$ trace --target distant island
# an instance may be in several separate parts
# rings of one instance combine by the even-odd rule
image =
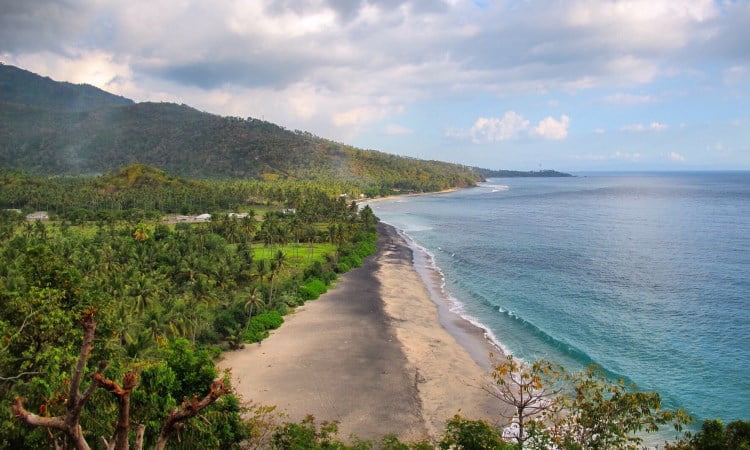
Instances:
[[[500,178],[523,177],[573,177],[573,175],[566,173],[553,170],[526,171],[504,170],[495,170],[476,167],[471,168],[485,178]]]

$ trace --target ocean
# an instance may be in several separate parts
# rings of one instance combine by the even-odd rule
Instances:
[[[486,328],[501,347],[526,361],[544,357],[575,371],[595,362],[612,378],[636,383],[640,389],[659,391],[666,407],[683,407],[699,423],[706,418],[750,420],[750,172],[708,172],[704,173],[580,174],[573,178],[496,178],[473,188],[446,194],[406,197],[371,204],[379,218],[401,230],[431,255],[445,279],[445,290],[458,313]]]

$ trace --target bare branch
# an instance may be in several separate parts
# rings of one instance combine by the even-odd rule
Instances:
[[[160,450],[164,449],[171,434],[177,429],[181,422],[193,417],[199,412],[214,402],[223,395],[230,392],[230,389],[226,386],[222,380],[217,380],[212,383],[209,393],[203,399],[199,400],[195,397],[189,401],[184,401],[179,410],[175,408],[168,416],[159,435],[155,449]]]
[[[6,352],[10,347],[10,343],[15,336],[17,336],[22,333],[23,329],[25,328],[28,323],[29,319],[35,314],[34,310],[32,309],[30,313],[25,317],[21,325],[17,331],[6,340],[9,342],[4,348],[0,349],[0,353]]]
[[[92,309],[85,313],[82,322],[84,329],[84,337],[76,366],[72,376],[70,389],[68,399],[68,408],[72,410],[79,406],[81,399],[79,389],[84,370],[92,349],[96,327],[96,322],[93,316],[96,310]]]
[[[25,409],[22,398],[16,397],[12,406],[12,410],[16,417],[30,425],[57,429],[68,432],[68,428],[63,417],[49,417],[39,416],[30,412]]]
[[[44,372],[32,371],[34,372],[23,372],[11,377],[0,377],[0,381],[13,381],[28,376],[43,375],[46,373]]]
[[[144,436],[146,427],[144,424],[140,424],[137,426],[136,433],[136,437],[134,446],[134,450],[142,450],[144,441]]]
[[[128,450],[129,446],[129,437],[130,425],[129,421],[130,413],[130,402],[131,394],[137,383],[137,375],[133,372],[128,373],[124,376],[122,387],[114,381],[107,379],[100,372],[96,372],[93,377],[95,384],[100,386],[114,395],[118,401],[118,414],[115,431],[114,442],[110,444],[114,450]]]

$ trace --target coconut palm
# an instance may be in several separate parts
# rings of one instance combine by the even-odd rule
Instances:
[[[249,293],[244,306],[245,310],[247,313],[248,319],[252,317],[254,311],[256,312],[265,305],[262,294],[256,287]]]

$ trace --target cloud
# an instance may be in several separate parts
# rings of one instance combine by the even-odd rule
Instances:
[[[616,151],[608,154],[601,154],[589,153],[581,155],[573,155],[573,159],[588,161],[610,161],[615,160],[636,162],[640,160],[643,155],[639,152]]]
[[[648,95],[639,95],[623,93],[617,93],[615,94],[609,95],[603,98],[604,102],[609,104],[625,106],[631,106],[649,104],[655,102],[655,97]]]
[[[685,162],[686,158],[684,156],[677,152],[673,151],[669,153],[669,159],[676,162]]]
[[[502,118],[487,118],[481,117],[476,120],[469,133],[474,143],[488,143],[512,140],[517,139],[529,129],[529,121],[522,116],[513,111],[507,111]]]
[[[666,130],[669,127],[666,124],[658,122],[652,122],[649,124],[645,124],[639,123],[626,125],[621,128],[622,131],[633,132],[658,132]]]
[[[224,114],[279,117],[284,125],[339,137],[397,113],[405,106],[420,101],[566,91],[572,93],[588,89],[627,90],[713,62],[726,67],[743,67],[750,56],[750,3],[703,0],[558,1],[481,3],[465,0],[275,0],[192,2],[171,2],[163,0],[130,0],[124,3],[95,0],[0,0],[0,53],[6,61],[24,61],[37,54],[49,61],[68,61],[70,66],[96,58],[107,63],[113,72],[90,73],[82,81],[109,86],[116,92],[139,100],[154,99],[187,102]],[[604,100],[615,104],[646,104],[648,95],[613,94]],[[64,64],[47,64],[45,75],[64,80],[71,71]],[[503,131],[491,131],[492,122],[477,130],[479,139],[503,139]]]
[[[8,63],[18,66],[36,73],[54,73],[57,80],[75,83],[87,83],[105,89],[119,90],[119,83],[132,77],[132,72],[128,64],[120,62],[114,60],[111,54],[101,51],[79,51],[66,56],[62,56],[51,52],[27,53],[16,56],[5,54],[1,56]]]
[[[549,140],[563,140],[567,138],[570,121],[570,116],[562,115],[559,120],[552,117],[548,117],[539,121],[535,127],[531,127],[531,122],[522,115],[513,111],[508,111],[501,117],[479,117],[468,131],[451,127],[445,131],[445,136],[450,138],[461,139],[471,138],[472,142],[479,144],[517,140],[532,137],[537,137]]]
[[[413,134],[415,130],[396,124],[389,124],[384,128],[383,133],[390,136],[399,136]]]
[[[747,67],[738,65],[737,66],[733,66],[725,70],[724,73],[723,80],[726,85],[736,85],[740,83],[747,79],[748,73]]]
[[[539,122],[539,123],[533,130],[534,134],[545,139],[554,140],[563,140],[567,138],[570,119],[567,115],[562,115],[559,121],[552,117],[548,117]]]

